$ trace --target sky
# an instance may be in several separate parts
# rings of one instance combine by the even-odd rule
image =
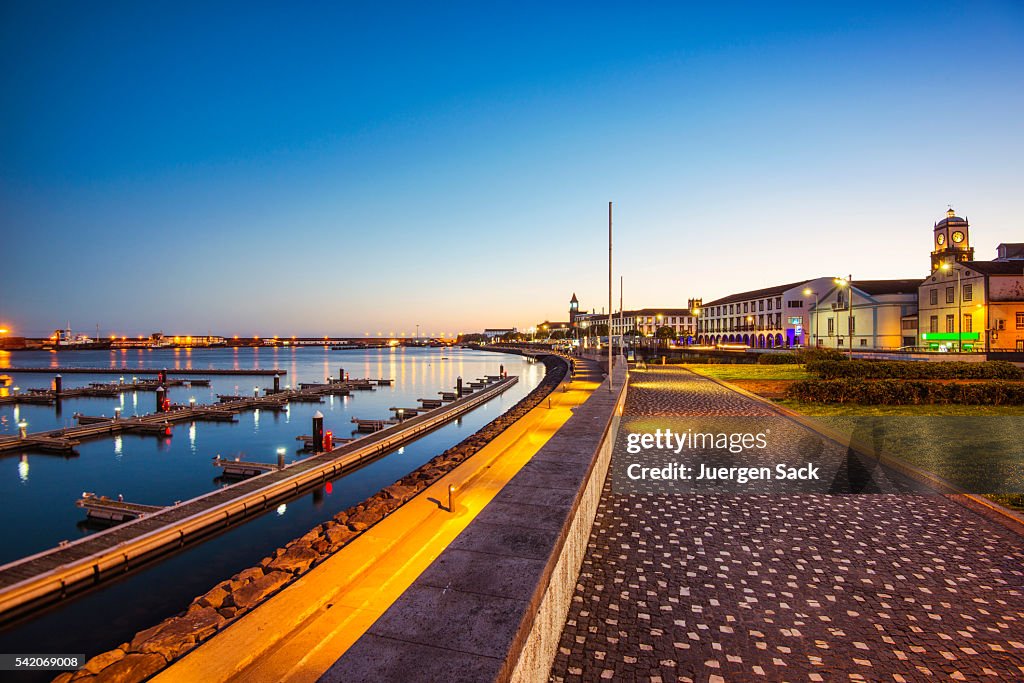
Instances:
[[[993,258],[999,242],[1024,242],[1024,5],[1018,2],[792,3],[93,3],[41,1],[0,4],[0,323],[16,334],[40,337],[69,322],[76,331],[124,334],[172,333],[344,335],[470,331],[564,319],[573,291],[584,310],[607,307],[607,202],[614,201],[616,307],[621,274],[626,308],[686,306],[686,302],[813,277],[852,274],[855,279],[925,277],[933,225],[950,205],[970,220],[978,258]]]

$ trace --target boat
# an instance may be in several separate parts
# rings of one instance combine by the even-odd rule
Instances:
[[[110,347],[110,342],[108,341],[94,339],[84,334],[73,334],[69,324],[65,329],[57,329],[49,338],[48,342],[43,344],[43,348],[49,350],[78,350],[105,349]]]

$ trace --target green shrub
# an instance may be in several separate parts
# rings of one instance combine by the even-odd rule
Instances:
[[[807,363],[807,371],[824,379],[854,378],[865,379],[983,379],[1024,380],[1024,370],[1006,361],[990,361],[975,363],[958,361],[948,362],[883,361],[849,360],[841,362],[825,360],[820,360]]]
[[[800,362],[805,363],[820,361],[844,361],[848,360],[848,355],[834,348],[812,348],[804,349],[798,352]]]
[[[764,365],[789,364],[799,364],[801,361],[796,353],[782,352],[780,353],[766,353],[758,354],[757,364]]]
[[[982,383],[966,384],[954,382],[942,383],[913,380],[884,379],[870,380],[844,378],[840,379],[807,380],[792,382],[787,389],[786,397],[803,402],[830,403],[849,403],[879,405],[946,404],[981,405],[1024,405],[1024,384],[1006,382],[999,380]]]

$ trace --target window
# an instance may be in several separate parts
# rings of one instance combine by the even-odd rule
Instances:
[[[781,309],[782,307],[782,301],[781,297],[776,297],[776,309]]]
[[[929,291],[929,301],[930,305],[935,306],[938,304],[938,290],[934,288]]]
[[[749,304],[746,302],[744,302],[743,307],[743,312],[746,313],[748,312],[748,308]]]
[[[818,347],[822,347],[824,344],[824,340],[823,340],[819,338],[817,341],[817,345]]]
[[[916,320],[912,319],[906,319],[902,321],[901,326],[903,330],[909,330],[916,329],[917,325]]]
[[[760,300],[758,303],[759,305],[759,311],[764,311],[764,300]]]
[[[963,314],[962,331],[965,332],[972,332],[973,322],[973,316],[969,313]]]
[[[849,334],[852,335],[855,333],[855,323],[856,319],[855,316],[849,316],[848,320]]]
[[[772,301],[770,298],[768,301],[768,310],[771,311],[772,309]]]
[[[827,321],[827,334],[831,337],[834,333],[834,318],[829,317]]]
[[[998,319],[996,322],[996,329],[1000,331],[1004,330],[1005,328],[1005,320],[1003,319]]]
[[[729,307],[729,314],[734,314],[734,305],[730,304]]]
[[[867,340],[866,338],[862,338],[861,340],[860,338],[860,346],[867,346]]]
[[[1016,312],[1016,329],[1020,330],[1024,329],[1024,312]]]
[[[954,333],[955,318],[954,314],[949,314],[945,316],[945,333]]]
[[[929,325],[929,332],[936,333],[938,332],[938,316],[932,315],[934,316],[930,316]]]
[[[844,341],[842,337],[839,337],[837,341],[837,346],[842,346],[844,345]]]
[[[946,303],[949,304],[954,303],[955,297],[954,287],[948,286],[946,289]]]
[[[836,307],[841,309],[845,307],[845,301],[843,292],[837,292],[837,300]]]
[[[790,308],[803,308],[803,300],[797,300],[795,301],[788,301],[786,305]]]
[[[973,284],[964,284],[963,287],[962,297],[963,301],[972,301],[973,297]]]

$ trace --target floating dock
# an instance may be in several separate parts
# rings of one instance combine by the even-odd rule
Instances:
[[[254,476],[278,469],[276,464],[243,461],[239,459],[230,460],[221,458],[218,454],[213,460],[214,466],[221,468],[224,477],[235,478],[241,478]]]
[[[163,506],[147,505],[126,502],[120,499],[112,499],[91,493],[84,493],[82,498],[75,502],[77,506],[86,509],[88,518],[120,522],[128,520],[138,519],[148,514],[164,509]]]
[[[7,564],[0,566],[0,621],[7,620],[46,602],[52,602],[142,564],[148,559],[170,551],[218,529],[238,523],[244,518],[274,508],[278,503],[337,477],[459,417],[505,391],[517,382],[518,377],[509,377],[493,384],[483,391],[459,399],[441,408],[388,427],[327,452],[318,454],[174,505],[146,512],[134,520]]]

